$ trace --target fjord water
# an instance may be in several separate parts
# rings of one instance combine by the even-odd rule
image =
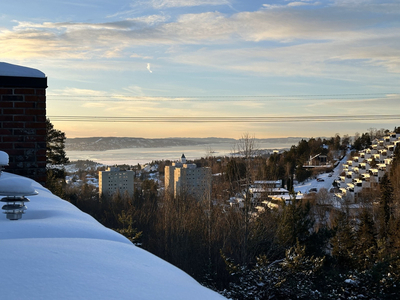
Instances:
[[[169,160],[174,161],[179,159],[183,152],[188,160],[204,157],[211,151],[213,156],[230,156],[234,150],[235,145],[231,143],[218,143],[214,144],[207,144],[187,146],[178,146],[149,148],[130,148],[102,151],[67,151],[67,155],[71,161],[82,160],[90,160],[107,165],[122,164],[134,165],[138,164],[142,164],[158,160]],[[265,143],[257,143],[257,149],[282,149],[291,147],[293,143]]]

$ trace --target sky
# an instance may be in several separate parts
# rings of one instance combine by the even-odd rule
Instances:
[[[202,286],[186,273],[163,260],[132,244],[128,239],[112,230],[105,227],[87,214],[82,212],[70,203],[54,195],[33,180],[5,172],[0,175],[0,189],[3,193],[11,190],[24,191],[26,195],[36,190],[39,194],[28,197],[30,201],[26,203],[27,209],[20,220],[8,220],[5,214],[0,214],[0,261],[2,268],[2,274],[6,274],[7,278],[18,278],[17,283],[11,283],[10,279],[0,281],[2,299],[99,299],[136,299],[147,300],[162,299],[166,300],[207,299],[226,299],[220,295]]]
[[[250,1],[228,0],[150,0],[146,1],[112,0],[14,0],[3,3],[0,15],[0,61],[40,69],[48,78],[47,101],[47,114],[56,128],[65,132],[67,137],[116,136],[152,138],[173,137],[222,137],[239,138],[246,133],[259,138],[299,136],[304,137],[330,136],[366,132],[370,128],[392,129],[400,124],[400,0],[302,0]]]

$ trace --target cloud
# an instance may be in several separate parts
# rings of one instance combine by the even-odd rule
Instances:
[[[84,102],[86,103],[82,104],[82,107],[89,108],[102,108],[107,106],[107,104],[106,103],[90,102]]]
[[[147,63],[147,69],[151,74],[152,72],[152,71],[150,67],[150,63]]]
[[[167,21],[171,18],[169,16],[165,15],[149,15],[147,16],[139,17],[131,19],[132,20],[138,22],[144,23],[150,25],[154,25],[160,23],[162,23]]]
[[[300,6],[314,5],[318,5],[319,3],[320,2],[310,3],[306,2],[302,2],[296,1],[297,2],[292,2],[288,3],[288,6],[293,6],[291,7]]]
[[[59,4],[64,4],[76,6],[83,7],[95,8],[99,6],[97,5],[86,3],[82,3],[81,1],[77,2],[69,1],[59,1]]]
[[[132,95],[144,96],[145,94],[142,87],[135,85],[131,85],[129,86],[125,88],[124,87],[124,92],[125,91]]]
[[[244,41],[251,41],[255,42],[273,40],[284,42],[305,39],[330,40],[358,37],[364,28],[370,30],[371,25],[386,22],[390,24],[395,19],[382,15],[372,16],[368,18],[358,17],[352,13],[340,10],[332,11],[322,10],[309,11],[284,10],[277,12],[266,10],[252,12],[242,12],[229,16],[216,12],[209,12],[194,14],[185,14],[178,17],[176,21],[166,23],[167,17],[151,16],[106,23],[73,23],[69,22],[57,23],[46,22],[40,23],[19,22],[12,30],[4,30],[0,32],[0,42],[14,41],[26,43],[27,49],[33,39],[37,47],[52,47],[73,52],[87,53],[93,49],[98,53],[105,47],[127,48],[131,46],[152,45],[205,44],[216,43],[220,44]],[[8,43],[12,48],[13,44]]]
[[[94,97],[107,96],[107,92],[89,89],[83,89],[77,88],[67,87],[63,89],[53,90],[51,94],[47,96],[52,96],[56,95],[59,97],[69,96],[70,97],[77,97],[77,99],[84,98],[88,96],[90,97]]]
[[[269,10],[276,9],[283,9],[293,7],[306,6],[315,5],[319,5],[320,3],[319,1],[315,2],[309,2],[313,0],[306,0],[302,1],[297,1],[289,2],[289,3],[285,5],[273,4],[263,4],[263,7],[266,9],[271,9]]]
[[[377,80],[389,71],[393,75],[400,72],[400,41],[389,34],[385,37],[379,35],[374,38],[369,37],[364,40],[343,40],[324,42],[309,42],[305,44],[281,45],[264,48],[260,46],[229,49],[215,49],[203,48],[196,51],[187,51],[183,53],[173,53],[170,57],[171,63],[193,65],[203,68],[209,68],[235,71],[239,73],[251,73],[266,76],[296,76],[328,78],[336,80],[362,82],[366,80]]]
[[[271,4],[263,4],[263,7],[267,9],[276,9],[285,7],[285,5]]]
[[[140,55],[136,53],[134,53],[130,55],[131,58],[135,58],[148,59],[153,59],[153,57],[151,56]]]
[[[351,66],[339,66],[340,62],[352,61],[357,66],[367,65],[375,67],[383,67],[392,72],[399,72],[400,35],[398,17],[392,14],[380,12],[364,15],[362,10],[359,12],[340,5],[338,0],[335,7],[326,7],[318,6],[313,10],[296,9],[297,5],[317,4],[313,1],[291,1],[279,10],[262,9],[254,12],[242,12],[228,15],[217,12],[208,12],[179,15],[175,20],[163,15],[153,15],[112,22],[97,23],[81,22],[45,22],[41,23],[27,22],[19,22],[11,29],[0,29],[0,42],[2,46],[0,58],[7,59],[47,58],[73,60],[88,60],[119,57],[132,58],[174,60],[180,55],[183,59],[177,62],[192,65],[201,65],[239,71],[253,71],[263,73],[271,67],[274,72],[289,74],[322,73],[332,67],[345,70]],[[158,5],[179,5],[180,1],[165,2],[160,0]],[[357,5],[357,1],[344,1],[340,4]],[[207,1],[197,1],[198,5]],[[198,52],[204,56],[197,58]],[[248,57],[240,53],[249,53]],[[218,56],[218,60],[213,60],[214,56]],[[204,49],[194,53],[193,50]],[[381,11],[386,7],[381,5]],[[184,52],[190,48],[191,52]],[[212,60],[213,64],[207,64]]]
[[[349,6],[353,7],[357,6],[370,5],[374,3],[374,2],[377,3],[377,1],[371,0],[334,0],[333,3],[334,5],[341,6]]]
[[[398,0],[334,0],[332,4],[333,7],[339,7],[349,9],[353,9],[359,12],[361,11],[377,13],[394,14],[400,15],[400,4]]]
[[[151,6],[158,9],[163,8],[184,7],[202,6],[207,5],[213,6],[220,5],[229,5],[230,3],[229,1],[225,0],[154,0],[150,1]]]

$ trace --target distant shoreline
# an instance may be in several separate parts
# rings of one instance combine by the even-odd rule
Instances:
[[[224,138],[170,138],[152,139],[125,137],[91,137],[87,138],[67,138],[65,146],[66,151],[88,151],[92,152],[122,149],[145,149],[173,147],[200,146],[204,147],[208,145],[229,144],[234,145],[238,143],[240,139]],[[277,138],[255,139],[255,144],[288,144],[295,145],[302,139],[309,139],[302,137],[288,137],[286,138]],[[276,147],[267,147],[271,149]]]
[[[165,160],[176,161],[184,154],[188,160],[199,159],[210,155],[218,157],[231,156],[234,151],[233,147],[234,143],[227,142],[223,143],[204,144],[188,145],[179,145],[159,147],[137,148],[125,148],[113,149],[102,151],[92,151],[88,150],[84,151],[80,150],[72,150],[66,149],[66,153],[70,160],[70,161],[83,160],[90,160],[107,165],[124,164],[132,165],[150,163],[148,162]],[[268,149],[272,150],[281,149],[289,149],[294,143],[288,142],[290,143],[259,143],[259,147],[255,149]]]

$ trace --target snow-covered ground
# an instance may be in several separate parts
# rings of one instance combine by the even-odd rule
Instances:
[[[224,299],[222,296],[202,286],[184,272],[142,249],[135,246],[123,236],[103,226],[68,202],[57,197],[37,183],[19,176],[3,172],[0,176],[0,193],[4,188],[1,183],[3,179],[15,178],[17,182],[25,181],[32,184],[38,195],[29,197],[31,202],[27,203],[28,208],[22,219],[15,221],[8,220],[5,215],[0,215],[0,262],[2,273],[0,284],[1,299],[141,299],[145,300],[166,299]]]
[[[342,166],[347,160],[348,155],[346,155],[340,162],[336,167],[333,172],[334,173],[326,173],[322,174],[317,177],[322,179],[325,181],[317,181],[317,179],[311,179],[307,181],[294,186],[295,193],[296,192],[300,192],[303,194],[307,193],[312,189],[316,189],[318,192],[321,188],[325,188],[329,191],[332,186],[333,181],[338,178],[342,169]],[[328,175],[332,174],[332,176]]]

